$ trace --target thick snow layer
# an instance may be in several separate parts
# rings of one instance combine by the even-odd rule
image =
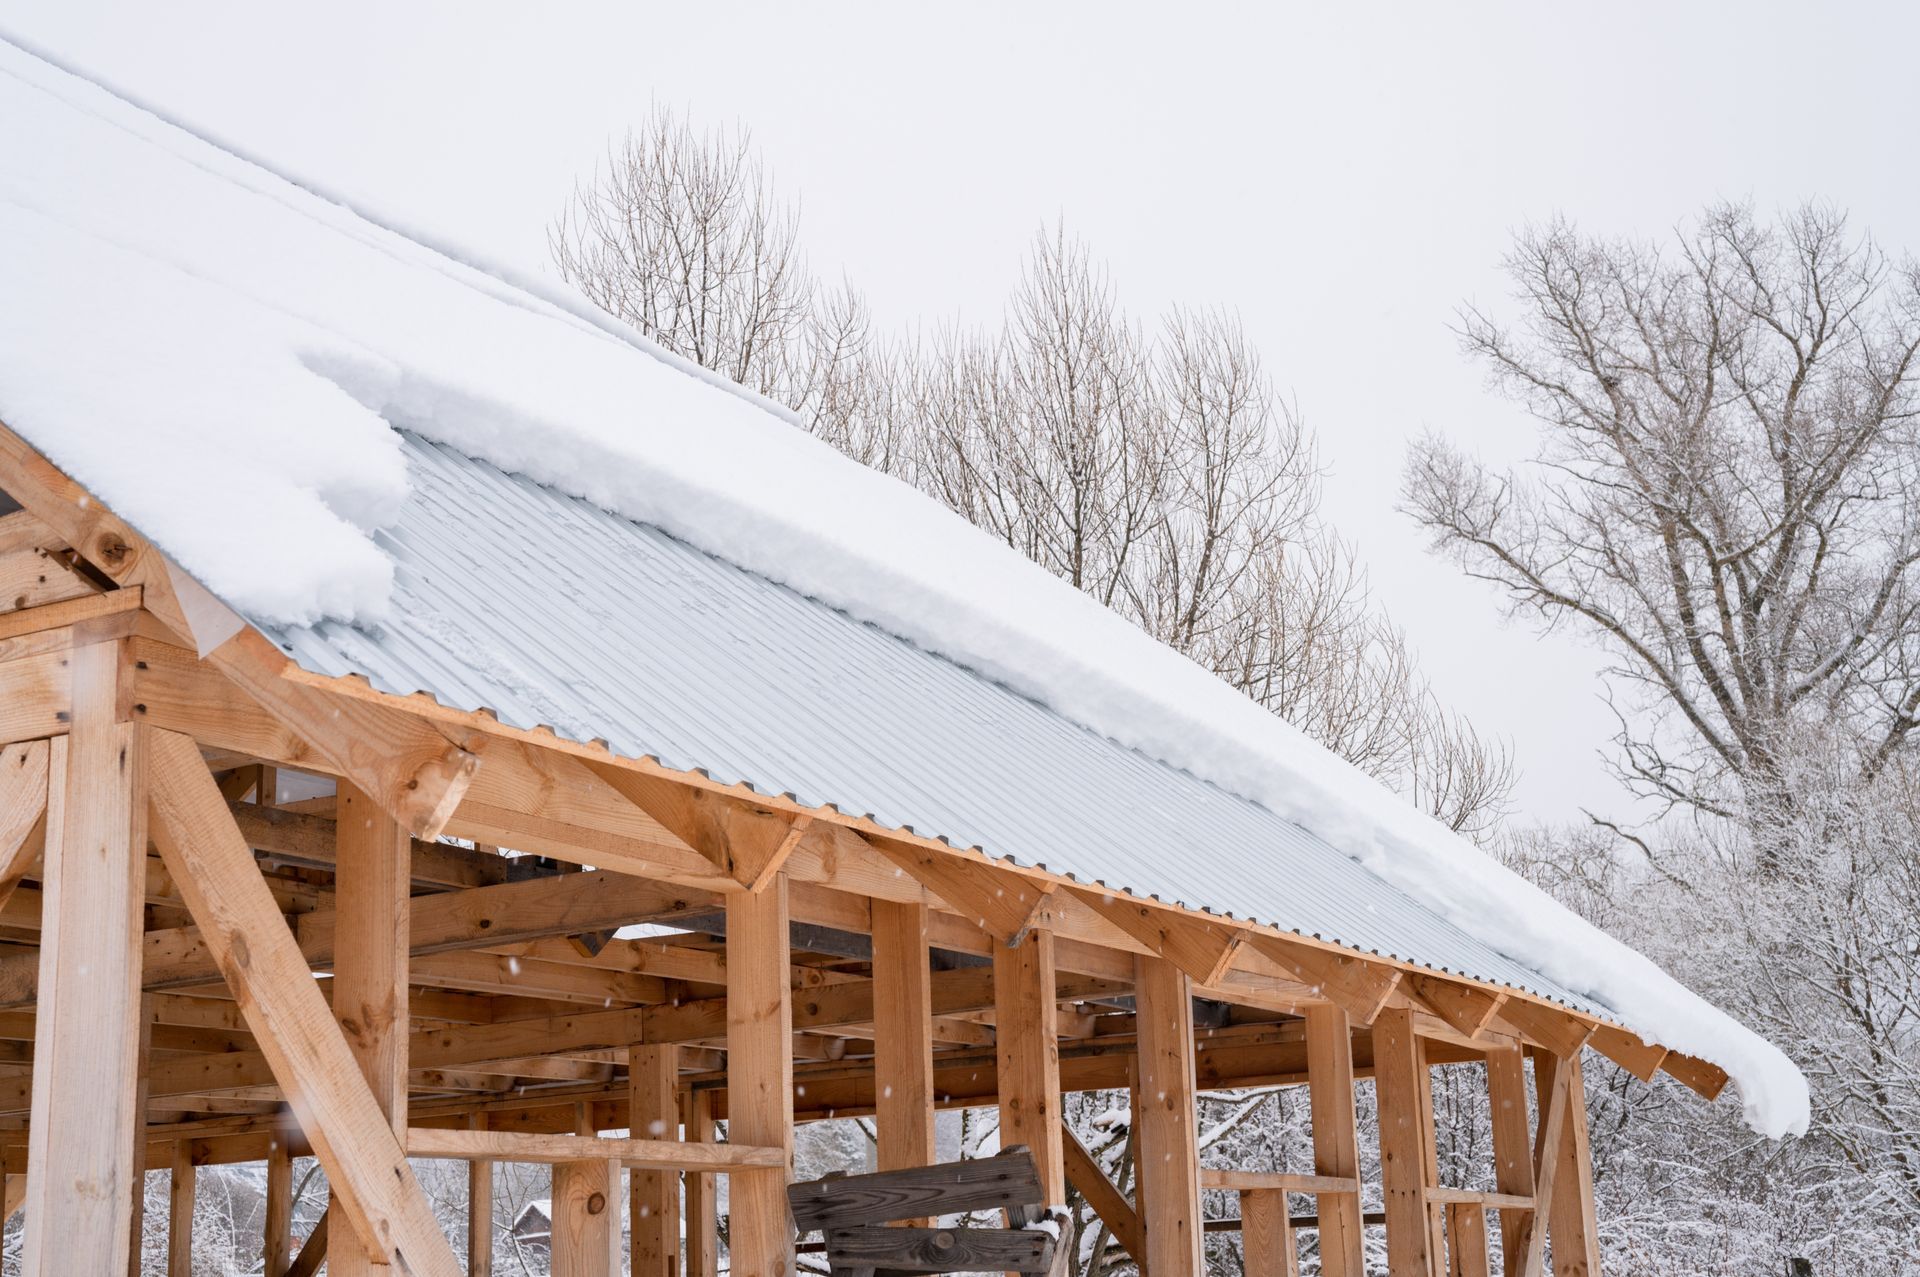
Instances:
[[[1806,1082],[1778,1050],[1218,680],[906,486],[842,458],[764,402],[717,382],[557,291],[460,262],[165,122],[12,46],[0,42],[0,416],[233,606],[262,624],[381,618],[391,571],[370,537],[406,495],[396,424],[651,524],[1005,682],[1087,726],[1261,803],[1309,828],[1489,944],[1617,1011],[1620,1021],[1659,1043],[1722,1064],[1739,1084],[1749,1122],[1771,1137],[1805,1129]]]

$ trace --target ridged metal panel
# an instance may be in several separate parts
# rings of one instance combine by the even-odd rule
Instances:
[[[397,573],[392,619],[377,630],[336,624],[270,631],[305,668],[326,675],[361,674],[386,693],[425,692],[450,707],[491,710],[504,723],[582,741],[603,740],[616,752],[846,812],[1128,893],[1225,913],[1355,948],[1532,991],[1590,1011],[1602,1009],[1465,933],[1311,833],[1265,809],[1090,731],[972,671],[669,536],[409,434],[405,441],[413,495],[398,523],[380,535]]]

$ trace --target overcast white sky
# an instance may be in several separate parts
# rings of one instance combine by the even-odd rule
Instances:
[[[1125,300],[1145,318],[1172,301],[1234,307],[1317,432],[1328,467],[1328,513],[1363,549],[1378,595],[1411,634],[1442,696],[1518,748],[1524,811],[1547,820],[1622,804],[1597,760],[1609,732],[1590,649],[1501,619],[1495,599],[1431,556],[1394,504],[1406,441],[1433,428],[1500,460],[1527,456],[1533,430],[1460,356],[1447,326],[1461,301],[1503,298],[1497,263],[1514,227],[1564,211],[1592,230],[1660,235],[1715,197],[1750,197],[1767,209],[1817,196],[1848,208],[1890,248],[1920,250],[1919,6],[1654,4],[1464,6],[838,5],[409,5],[334,3],[301,18],[273,6],[6,1],[0,30],[285,167],[493,258],[548,273],[544,230],[580,173],[657,98],[704,120],[750,123],[783,189],[804,197],[803,235],[816,270],[847,275],[870,296],[881,322],[996,314],[1034,230],[1059,215],[1107,259]]]

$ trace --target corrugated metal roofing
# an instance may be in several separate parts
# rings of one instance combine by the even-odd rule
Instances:
[[[270,631],[304,668],[325,675],[363,674],[378,690],[403,695],[424,691],[449,707],[492,710],[503,723],[585,741],[604,739],[614,751],[845,812],[1142,896],[1233,915],[1366,951],[1532,991],[1590,1011],[1603,1009],[1473,938],[1308,831],[1255,804],[1099,735],[971,670],[669,536],[411,434],[403,437],[412,494],[399,520],[378,536],[396,574],[391,620],[377,629],[333,623]]]

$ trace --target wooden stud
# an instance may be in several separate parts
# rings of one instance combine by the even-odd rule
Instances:
[[[1167,959],[1137,955],[1135,990],[1140,1125],[1137,1131],[1137,1171],[1145,1196],[1146,1268],[1155,1277],[1199,1277],[1204,1272],[1201,1215],[1192,1004],[1189,976]]]
[[[1532,1144],[1526,1089],[1525,1054],[1518,1044],[1493,1047],[1485,1054],[1496,1190],[1503,1194],[1532,1198],[1534,1191]],[[1504,1210],[1497,1215],[1509,1274],[1513,1273],[1518,1252],[1524,1248],[1524,1235],[1518,1215]]]
[[[1358,1181],[1359,1163],[1351,1029],[1348,1014],[1336,1004],[1320,1003],[1305,1008],[1310,1115],[1316,1173]],[[1365,1277],[1363,1224],[1360,1196],[1356,1193],[1323,1194],[1318,1197],[1319,1238],[1322,1270],[1326,1277]]]
[[[141,1168],[132,1154],[142,1115],[135,1111],[141,1030],[139,987],[147,816],[148,754],[138,728],[123,721],[118,644],[100,644],[73,651],[71,729],[50,751],[32,1098],[26,1235],[21,1272],[31,1277],[80,1272],[115,1273],[127,1270],[131,1248],[129,1200]]]
[[[4,1201],[0,1203],[0,1226],[9,1223],[22,1208],[26,1199],[27,1177],[24,1173],[9,1173],[5,1175],[4,1192]]]
[[[468,1163],[467,1227],[468,1243],[468,1277],[493,1277],[494,1160],[485,1158],[473,1158]],[[488,1122],[485,1112],[475,1112],[468,1115],[469,1130],[484,1131]]]
[[[193,1233],[197,1178],[191,1142],[182,1140],[174,1143],[169,1190],[167,1269],[168,1277],[192,1277]]]
[[[1481,1203],[1449,1203],[1445,1209],[1449,1277],[1489,1277],[1489,1257],[1485,1221],[1485,1208]]]
[[[1566,1113],[1557,1147],[1557,1165],[1548,1217],[1552,1246],[1552,1271],[1555,1277],[1600,1277],[1600,1264],[1583,1072],[1579,1056],[1558,1065],[1566,1080]]]
[[[407,1125],[407,1050],[410,1021],[408,1006],[410,929],[411,837],[382,804],[347,780],[339,783],[336,815],[338,868],[336,880],[334,1014],[375,1099],[396,1135],[403,1135]],[[332,1242],[329,1269],[331,1277],[373,1277],[374,1259],[350,1229]]]
[[[1046,1206],[1065,1205],[1064,1157],[1060,1132],[1062,1113],[1057,996],[1053,934],[1042,927],[1029,932],[1015,944],[995,947],[992,967],[995,1014],[1000,1146],[1026,1145],[1038,1165]]]
[[[556,1163],[553,1168],[551,1250],[551,1277],[611,1277],[620,1265],[620,1217],[617,1192],[619,1163],[604,1159]]]
[[[711,1176],[690,1174],[685,1180],[685,1277],[718,1277],[718,1220],[716,1187]],[[716,1134],[711,1091],[688,1088],[682,1094],[683,1125],[688,1143],[714,1143]]]
[[[1429,1083],[1418,1040],[1413,1029],[1411,1010],[1391,1008],[1381,1011],[1373,1023],[1372,1040],[1386,1218],[1389,1277],[1431,1277],[1433,1258],[1426,1197],[1428,1150],[1433,1142],[1426,1129],[1430,1100],[1422,1100]]]
[[[728,1130],[730,1141],[779,1149],[785,1169],[773,1173],[737,1176],[730,1185],[730,1270],[735,1277],[787,1277],[794,1265],[793,1235],[786,1194],[793,1149],[793,1078],[791,1044],[794,1025],[790,973],[790,927],[786,876],[778,875],[762,892],[730,895],[726,903],[727,1000],[726,1009]]]
[[[258,1043],[323,1166],[349,1227],[390,1262],[405,1263],[417,1277],[455,1277],[459,1269],[432,1209],[409,1166],[389,1115],[379,1106],[297,946],[192,739],[149,729],[145,734],[154,772],[152,837]]]
[[[286,1139],[276,1138],[268,1153],[263,1230],[263,1277],[285,1277],[292,1258],[293,1157]]]
[[[675,1170],[630,1170],[629,1201],[630,1264],[633,1277],[678,1277],[680,1269],[680,1178]],[[628,1052],[629,1082],[629,1127],[631,1138],[657,1141],[674,1141],[680,1126],[676,1092],[679,1052],[674,1045],[632,1046]]]
[[[1239,1193],[1243,1262],[1246,1277],[1299,1277],[1297,1246],[1291,1223],[1286,1193],[1278,1190],[1252,1190]]]
[[[924,904],[875,900],[871,903],[873,953],[875,1118],[878,1170],[898,1170],[934,1163],[934,1113],[931,981],[927,910]]]

